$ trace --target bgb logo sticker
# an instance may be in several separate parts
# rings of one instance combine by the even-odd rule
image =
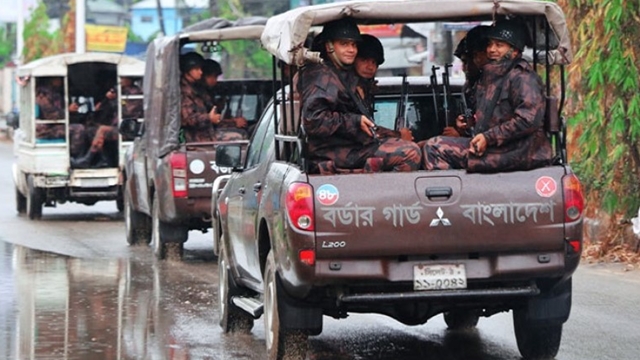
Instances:
[[[537,180],[535,185],[536,191],[539,196],[548,198],[552,196],[556,193],[557,189],[557,185],[555,180],[548,176],[542,176]]]
[[[325,184],[321,186],[316,190],[316,198],[319,203],[326,206],[333,205],[338,201],[339,195],[338,189],[334,186],[330,184]]]

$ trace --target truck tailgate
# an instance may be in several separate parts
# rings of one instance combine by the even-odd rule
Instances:
[[[470,174],[458,170],[429,172],[358,174],[331,176],[309,176],[314,191],[316,252],[318,258],[427,255],[489,253],[494,251],[507,252],[562,250],[564,246],[564,214],[562,180],[566,170],[561,165],[528,171],[492,174]]]

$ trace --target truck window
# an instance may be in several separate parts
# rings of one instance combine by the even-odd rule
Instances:
[[[260,162],[260,156],[262,152],[263,144],[265,141],[265,136],[271,127],[271,138],[273,138],[273,105],[271,105],[267,111],[266,111],[256,129],[248,150],[246,164],[245,168],[250,168],[256,165]]]

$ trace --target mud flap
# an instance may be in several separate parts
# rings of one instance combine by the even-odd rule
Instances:
[[[322,327],[323,313],[321,309],[316,307],[304,307],[297,305],[295,301],[290,298],[286,295],[279,276],[277,278],[279,290],[278,309],[280,320],[280,325],[283,329],[292,330],[298,330],[302,331],[308,335],[319,335],[322,331]]]
[[[572,299],[572,279],[567,280],[547,293],[528,300],[526,304],[525,311],[527,321],[535,326],[560,325],[566,322],[570,315]]]
[[[185,226],[169,224],[164,222],[160,221],[159,226],[159,231],[161,235],[163,243],[183,243],[187,241],[188,235],[188,228]]]

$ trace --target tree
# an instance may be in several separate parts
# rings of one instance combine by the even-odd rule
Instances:
[[[52,33],[48,31],[49,23],[49,18],[46,12],[46,6],[43,2],[39,2],[37,7],[32,11],[30,19],[24,23],[24,30],[22,35],[24,40],[23,59],[24,63],[43,57],[59,53],[62,43],[59,30]]]
[[[11,27],[7,26],[7,29],[0,27],[0,67],[4,66],[11,58],[11,56],[14,50],[15,37],[15,33],[11,31]]]
[[[596,1],[590,0],[558,0],[559,4],[565,9],[569,26],[572,30],[575,58],[568,70],[570,91],[569,96],[570,123],[574,131],[571,152],[573,165],[585,188],[589,210],[602,209],[615,218],[628,218],[637,213],[640,202],[640,149],[638,145],[640,138],[640,83],[640,47],[637,42],[640,37],[640,8],[637,1],[611,0]],[[611,237],[603,242],[610,243],[618,232],[609,232]]]

